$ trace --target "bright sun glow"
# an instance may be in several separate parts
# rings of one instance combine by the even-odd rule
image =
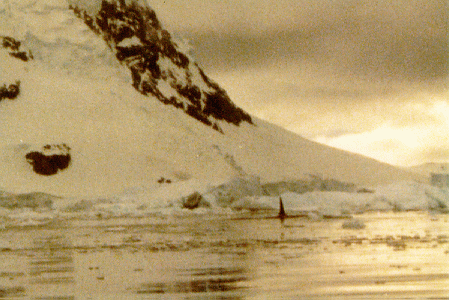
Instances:
[[[449,103],[436,99],[431,105],[414,104],[410,104],[410,109],[415,112],[421,111],[431,118],[433,122],[428,122],[418,123],[412,126],[398,126],[388,123],[372,130],[360,133],[348,134],[330,138],[323,136],[314,139],[321,143],[338,148],[365,155],[379,160],[385,162],[398,165],[411,165],[416,163],[420,158],[420,154],[425,153],[430,147],[449,145],[448,130],[449,132]]]

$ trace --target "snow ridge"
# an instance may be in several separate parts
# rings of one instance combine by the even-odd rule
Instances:
[[[252,124],[251,116],[233,104],[226,92],[208,77],[204,73],[195,62],[180,50],[168,31],[163,28],[154,11],[146,5],[137,1],[113,0],[102,0],[101,6],[97,12],[92,12],[80,2],[69,4],[71,8],[79,18],[83,19],[86,25],[105,40],[119,61],[128,67],[131,73],[134,88],[144,95],[154,96],[163,103],[184,110],[187,114],[218,131],[222,132],[217,120],[222,120],[237,125],[244,121]]]

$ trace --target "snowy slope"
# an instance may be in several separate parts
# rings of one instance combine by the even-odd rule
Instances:
[[[0,190],[14,193],[37,192],[66,196],[106,197],[135,189],[175,191],[189,185],[202,188],[218,185],[239,176],[257,175],[263,183],[303,179],[311,174],[364,186],[371,186],[402,180],[423,180],[425,178],[361,156],[338,150],[309,141],[283,129],[252,117],[234,105],[221,88],[204,74],[195,62],[180,50],[182,46],[173,42],[153,13],[142,1],[0,0],[0,54],[0,87],[8,88],[20,81],[20,93],[12,99],[3,96],[0,104]],[[114,18],[105,20],[100,14],[104,7],[114,10]],[[17,50],[5,41],[6,37],[22,42]]]
[[[436,163],[430,162],[420,165],[414,166],[407,168],[407,170],[413,172],[424,175],[430,177],[432,173],[437,173],[435,174],[442,173],[448,173],[449,169],[449,163]]]

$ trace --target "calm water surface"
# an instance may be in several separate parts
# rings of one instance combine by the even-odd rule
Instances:
[[[401,213],[374,213],[354,216],[367,226],[362,229],[342,229],[345,219],[315,220],[301,218],[284,220],[253,218],[234,219],[228,216],[156,216],[144,218],[85,219],[60,220],[44,226],[8,227],[0,231],[0,299],[449,299],[449,216],[414,212]]]

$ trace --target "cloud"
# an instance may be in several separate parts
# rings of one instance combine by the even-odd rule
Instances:
[[[406,78],[420,80],[448,76],[448,43],[447,38],[448,16],[447,1],[441,0],[352,1],[322,0],[318,1],[294,0],[262,0],[256,3],[242,0],[219,1],[181,0],[163,1],[151,1],[162,16],[166,25],[190,39],[197,47],[197,58],[206,69],[241,69],[274,61],[304,58],[312,58],[321,64],[333,66],[341,72],[351,73],[355,76],[398,78]]]
[[[276,65],[241,71],[219,72],[211,74],[228,92],[232,99],[245,109],[258,116],[278,124],[309,138],[338,131],[349,132],[358,132],[371,130],[389,121],[393,126],[406,126],[421,123],[433,124],[435,116],[425,112],[432,103],[434,97],[445,99],[445,80],[413,83],[398,81],[389,82],[379,81],[370,81],[340,76],[335,77],[331,69],[309,67],[307,62],[302,62],[303,68],[296,68],[294,63],[280,70]]]
[[[277,0],[261,0],[256,2],[244,0],[214,1],[188,0],[152,0],[151,4],[169,29],[186,37],[195,47],[195,57],[208,74],[227,90],[233,101],[252,114],[284,127],[305,137],[392,163],[410,164],[445,157],[449,145],[444,138],[449,135],[447,119],[449,115],[440,115],[447,111],[449,70],[448,23],[449,5],[446,0]],[[422,137],[411,144],[413,137]]]

